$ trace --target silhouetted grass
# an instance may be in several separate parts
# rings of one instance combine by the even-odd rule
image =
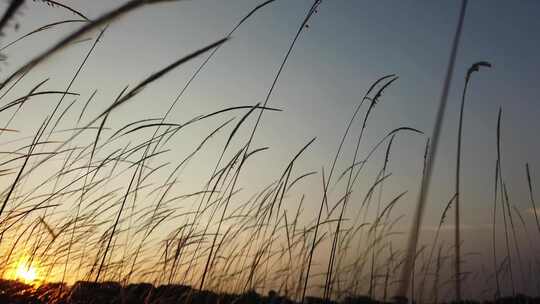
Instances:
[[[6,117],[0,131],[4,147],[0,154],[0,174],[5,186],[0,192],[0,269],[1,277],[20,281],[0,280],[0,302],[65,303],[294,303],[378,303],[397,302],[436,303],[449,297],[445,292],[453,290],[457,303],[463,300],[461,286],[468,276],[460,267],[466,256],[460,249],[461,160],[465,99],[472,73],[491,64],[477,61],[467,70],[459,115],[455,194],[445,206],[429,244],[419,244],[420,231],[436,155],[467,2],[463,0],[431,138],[426,143],[420,175],[420,189],[406,248],[395,247],[395,237],[404,237],[398,225],[409,213],[410,206],[402,206],[407,214],[396,214],[396,206],[404,204],[408,190],[390,194],[391,186],[396,180],[391,162],[400,151],[395,140],[424,133],[408,124],[385,132],[369,146],[370,124],[384,93],[399,79],[393,73],[376,79],[357,101],[327,167],[320,170],[300,170],[303,159],[317,143],[314,138],[306,139],[286,155],[287,163],[275,164],[264,158],[266,165],[281,168],[268,184],[250,190],[241,186],[246,171],[252,169],[255,158],[262,158],[272,147],[254,145],[263,116],[282,111],[269,105],[299,39],[323,3],[319,0],[312,1],[282,56],[260,103],[226,106],[177,121],[171,118],[188,90],[226,42],[234,44],[233,33],[276,0],[263,1],[248,12],[222,38],[173,61],[132,85],[121,86],[111,102],[98,94],[98,89],[79,82],[80,92],[73,91],[107,28],[124,16],[142,7],[169,0],[132,0],[92,20],[79,10],[54,0],[38,0],[36,4],[47,4],[77,17],[42,25],[1,46],[0,52],[48,31],[74,24],[82,26],[48,48],[37,49],[37,56],[8,73],[0,85],[0,113]],[[501,109],[498,118],[493,213],[493,247],[494,301],[534,300],[518,296],[515,264],[519,264],[522,288],[531,287],[526,277],[527,262],[534,274],[536,258],[526,259],[514,218],[516,214],[529,240],[529,250],[534,250],[524,217],[512,201],[501,168]],[[203,56],[163,114],[121,120],[115,115],[155,83]],[[50,89],[49,77],[30,84],[26,91],[21,88],[48,60],[90,33],[93,38],[62,90]],[[28,120],[26,112],[39,97],[50,101],[30,136],[13,127],[15,121]],[[446,245],[441,233],[451,207],[455,207],[454,247]],[[502,210],[506,254],[502,261],[498,260],[496,221]],[[8,25],[24,1],[10,1],[0,21],[0,31]],[[530,167],[525,164],[528,192],[537,227],[540,232]],[[39,268],[39,278],[23,285],[20,269],[28,271]],[[207,177],[200,181],[184,171],[191,165]],[[184,135],[191,127],[207,127],[194,139]],[[171,146],[176,139],[186,146],[186,155],[177,153]],[[503,299],[503,285],[510,281],[513,298]],[[367,171],[379,155],[382,161],[373,175]],[[316,181],[309,189],[312,193],[302,193],[301,184]],[[196,183],[195,189],[182,188],[186,181]],[[207,154],[213,155],[210,161],[198,159]],[[305,212],[315,206],[317,214]],[[343,159],[349,148],[350,160]],[[100,110],[98,103],[109,103]]]

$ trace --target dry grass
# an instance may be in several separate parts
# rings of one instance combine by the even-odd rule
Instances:
[[[0,256],[2,277],[15,279],[17,267],[39,268],[39,282],[57,281],[61,283],[56,299],[64,299],[69,290],[63,284],[78,281],[117,282],[125,287],[134,282],[195,286],[184,298],[189,302],[206,289],[225,296],[231,293],[250,295],[252,291],[265,292],[271,290],[300,303],[310,302],[309,294],[320,294],[325,302],[356,299],[363,294],[382,301],[402,301],[408,297],[419,303],[437,303],[449,289],[458,302],[464,297],[461,288],[466,276],[460,268],[466,254],[461,252],[460,189],[464,106],[471,74],[490,63],[475,62],[466,73],[459,116],[455,194],[444,207],[431,244],[419,244],[420,232],[464,19],[467,0],[463,2],[453,42],[433,132],[426,144],[418,198],[406,250],[395,246],[395,237],[404,237],[396,227],[408,214],[395,214],[395,208],[409,192],[391,193],[393,155],[400,152],[395,140],[407,136],[425,136],[421,131],[407,125],[394,129],[368,147],[368,123],[373,118],[385,92],[399,79],[394,73],[376,79],[358,101],[337,144],[330,166],[319,171],[300,171],[299,164],[317,142],[314,138],[297,145],[273,181],[257,190],[242,188],[243,173],[252,167],[252,160],[273,147],[254,146],[263,115],[283,111],[270,105],[274,92],[300,38],[322,4],[320,0],[312,1],[299,25],[260,103],[226,107],[191,117],[184,122],[170,121],[170,114],[177,110],[187,91],[221,48],[235,41],[230,39],[239,28],[276,0],[263,1],[248,12],[220,39],[179,58],[131,86],[120,87],[116,96],[105,108],[92,115],[98,108],[99,88],[87,87],[89,93],[73,91],[74,83],[79,80],[108,27],[128,13],[166,0],[133,0],[92,20],[79,10],[56,1],[42,0],[35,4],[46,4],[77,17],[46,24],[20,36],[1,46],[0,51],[16,47],[20,42],[68,24],[81,24],[79,28],[4,77],[0,87],[0,113],[5,119],[0,134],[4,149],[0,155],[0,177],[3,182],[0,197]],[[528,286],[525,266],[538,264],[537,260],[526,260],[513,214],[517,216],[528,236],[527,223],[511,200],[501,167],[501,110],[498,118],[493,213],[493,288],[496,299],[504,295],[504,283],[509,281],[516,295],[515,265],[519,267],[522,286]],[[202,59],[161,116],[128,121],[119,127],[115,116],[121,107],[126,107],[151,86],[197,58]],[[23,90],[21,86],[53,56],[59,56],[76,41],[91,34],[93,41],[63,89],[49,89],[48,78],[32,84],[30,90]],[[31,135],[12,129],[13,123],[23,119],[37,97],[54,100]],[[185,132],[198,125],[207,127],[186,155],[176,155],[170,142],[187,139]],[[209,174],[195,191],[184,191],[180,184],[192,178],[183,171],[192,165],[208,168]],[[449,247],[440,236],[451,207],[455,209],[454,245]],[[0,31],[6,28],[24,1],[11,1],[0,21]],[[540,228],[530,167],[525,164],[530,201],[539,234]],[[505,258],[499,261],[496,225],[501,212],[504,224]],[[298,190],[300,185],[314,180],[321,199],[314,201]],[[375,177],[365,172],[377,160],[375,156],[382,157]],[[209,164],[203,160],[203,154],[213,154],[214,160]],[[348,147],[352,158],[344,160]],[[309,214],[315,204],[317,214]]]

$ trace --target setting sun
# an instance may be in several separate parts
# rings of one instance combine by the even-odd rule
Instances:
[[[540,303],[540,0],[339,0],[199,0],[0,0],[0,303],[71,304],[111,303],[250,304],[487,304]]]
[[[21,263],[17,268],[16,273],[17,278],[25,283],[33,283],[36,281],[37,277],[37,272],[36,268],[30,265],[30,266],[25,263]]]

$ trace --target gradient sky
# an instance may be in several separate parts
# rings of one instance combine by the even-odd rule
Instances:
[[[368,124],[368,134],[360,152],[365,155],[371,146],[392,129],[408,125],[430,134],[458,13],[459,1],[393,1],[323,0],[318,13],[312,19],[297,44],[268,105],[285,111],[265,114],[260,131],[256,135],[255,146],[270,146],[270,150],[260,155],[245,175],[244,186],[258,189],[275,179],[291,157],[312,137],[318,138],[302,159],[296,172],[327,169],[354,108],[371,83],[381,76],[394,73],[401,77],[384,94]],[[427,233],[437,224],[442,210],[452,195],[458,108],[466,70],[473,63],[482,59],[494,65],[473,75],[466,105],[464,121],[462,205],[465,251],[481,251],[490,244],[489,234],[495,156],[495,131],[498,108],[502,106],[503,170],[513,203],[523,212],[526,221],[533,224],[526,190],[525,163],[529,161],[536,184],[540,179],[540,143],[537,131],[540,127],[540,87],[538,83],[540,67],[539,1],[510,1],[476,0],[469,3],[444,126],[425,223]],[[110,26],[73,90],[87,97],[95,87],[100,89],[94,114],[105,108],[125,85],[133,85],[146,76],[178,58],[224,36],[259,1],[249,0],[193,0],[155,5],[136,12]],[[236,32],[187,92],[182,103],[170,117],[170,122],[181,122],[195,115],[234,105],[250,105],[262,101],[289,43],[311,4],[308,0],[278,0],[254,16]],[[410,190],[396,212],[411,216],[418,187],[426,135],[401,134],[396,137],[389,166],[393,175],[385,187],[385,199],[390,199],[403,190]],[[155,84],[134,101],[115,112],[113,122],[118,125],[141,118],[160,117],[199,62],[195,61],[180,68]],[[71,47],[60,56],[48,62],[27,81],[28,88],[48,74],[55,74],[48,85],[63,88],[90,45],[88,41]],[[10,62],[2,68],[10,71],[39,51],[38,46],[50,43],[76,27],[67,25],[22,42],[6,51]],[[69,13],[29,1],[20,19],[21,29],[3,38],[2,43],[45,23],[72,17]],[[64,1],[92,18],[124,2],[104,0],[82,1]],[[305,206],[305,213],[315,215],[321,193],[320,175],[315,175],[300,187],[313,201]],[[193,180],[185,181],[188,185],[206,177],[212,163],[203,156]],[[357,192],[365,189],[381,166],[382,155],[378,155]],[[195,130],[182,139],[191,147],[197,144],[192,142],[211,127]],[[37,121],[42,120],[47,103],[28,110]],[[11,127],[24,130],[33,130],[36,126],[20,119]],[[346,167],[350,162],[353,145],[350,141],[340,168]],[[186,143],[179,140],[172,148],[184,151]],[[357,134],[360,126],[356,124],[353,134]],[[406,231],[409,227],[404,223],[400,229]]]

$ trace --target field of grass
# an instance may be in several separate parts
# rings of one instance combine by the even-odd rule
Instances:
[[[94,54],[110,27],[127,15],[170,0],[132,0],[92,20],[76,8],[51,0],[28,1],[10,0],[3,9],[0,30],[11,34],[1,36],[0,53],[68,24],[78,24],[78,29],[40,50],[21,66],[7,66],[0,71],[0,182],[0,302],[11,303],[340,303],[402,302],[435,303],[453,300],[465,302],[463,287],[471,281],[485,280],[482,300],[503,303],[538,303],[540,262],[538,254],[526,255],[540,234],[534,173],[528,164],[511,164],[522,167],[536,226],[527,225],[519,209],[513,204],[502,167],[504,114],[501,108],[493,134],[497,160],[493,167],[492,212],[492,255],[484,258],[489,266],[481,275],[462,270],[468,254],[461,249],[462,239],[460,226],[462,137],[467,131],[463,124],[468,105],[467,92],[474,89],[474,80],[493,68],[488,61],[473,62],[465,75],[453,75],[468,1],[462,1],[446,66],[433,130],[420,130],[408,125],[393,129],[369,147],[366,142],[370,120],[382,97],[400,79],[394,74],[374,78],[344,120],[342,138],[337,138],[329,166],[312,172],[297,169],[318,139],[314,138],[300,143],[286,156],[289,161],[279,164],[280,173],[258,189],[244,189],[242,180],[250,178],[246,171],[258,170],[250,162],[273,147],[260,146],[264,117],[288,110],[273,107],[272,98],[290,61],[294,60],[294,49],[325,1],[314,0],[294,30],[294,35],[266,90],[257,103],[218,108],[182,121],[171,120],[171,112],[180,111],[185,94],[207,69],[220,49],[233,41],[236,30],[278,0],[255,3],[222,38],[197,47],[133,84],[118,87],[113,99],[104,101],[99,88],[85,83],[86,92],[72,90]],[[432,241],[427,245],[419,241],[448,97],[453,78],[465,79],[457,128],[454,194],[447,202]],[[419,196],[407,215],[393,212],[409,191],[382,196],[392,182],[391,162],[394,138],[420,136],[426,141],[418,188],[409,190]],[[191,76],[182,84],[162,116],[131,120],[118,126],[116,115],[121,108],[128,120],[130,105],[150,98],[145,91],[187,65]],[[66,50],[82,44],[86,48],[69,82],[59,89],[49,87],[48,62],[61,62]],[[19,12],[27,5],[48,5],[70,17],[23,33],[16,30],[26,19]],[[308,199],[296,189],[309,179],[317,186],[319,200]],[[454,242],[444,242],[440,237],[442,226],[453,221]],[[363,175],[367,166],[373,165],[375,156],[383,160],[374,179]],[[43,120],[30,122],[26,113],[39,105]],[[189,142],[188,153],[176,153],[172,141]],[[194,167],[208,176],[201,182],[184,171]],[[409,232],[394,229],[405,217],[412,218]],[[38,82],[27,81],[34,74],[48,75]],[[198,190],[186,192],[183,187],[186,180]],[[32,132],[13,127],[28,122]],[[205,135],[193,136],[192,128],[204,129]],[[521,230],[527,231],[528,244],[518,236]],[[306,213],[306,204],[317,210],[316,214]],[[37,104],[47,99],[47,108]],[[2,57],[8,63],[16,58]],[[405,241],[396,243],[396,235]]]

